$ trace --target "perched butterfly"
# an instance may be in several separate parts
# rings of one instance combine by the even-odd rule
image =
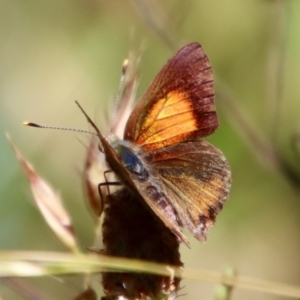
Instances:
[[[100,139],[107,162],[120,180],[132,193],[136,193],[176,236],[182,242],[188,245],[188,241],[179,228],[185,226],[200,242],[205,241],[208,230],[213,224],[218,213],[222,208],[224,202],[228,196],[231,184],[231,174],[229,166],[223,154],[209,143],[202,139],[215,131],[219,124],[214,104],[213,74],[208,59],[199,43],[192,43],[185,46],[180,50],[169,60],[156,77],[129,117],[124,134],[124,140],[118,141],[110,145],[90,118],[84,113],[96,131]]]

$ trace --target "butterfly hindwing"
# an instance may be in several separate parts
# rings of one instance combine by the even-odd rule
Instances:
[[[205,241],[208,229],[213,225],[216,216],[222,208],[224,202],[228,196],[231,183],[231,175],[229,166],[222,152],[217,149],[207,142],[203,140],[189,142],[184,142],[158,150],[151,154],[151,161],[152,172],[158,177],[165,192],[176,210],[181,224],[185,227],[200,241]]]

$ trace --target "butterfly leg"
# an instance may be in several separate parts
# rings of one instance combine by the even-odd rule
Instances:
[[[107,186],[107,194],[110,195],[110,193],[109,186],[113,185],[114,186],[119,186],[122,184],[119,182],[110,182],[107,177],[107,174],[114,172],[111,170],[107,170],[103,173],[105,180],[106,181],[99,184],[98,185],[98,190],[100,198],[101,204],[100,202],[100,207],[104,207],[104,198],[105,196],[102,191],[101,187]]]

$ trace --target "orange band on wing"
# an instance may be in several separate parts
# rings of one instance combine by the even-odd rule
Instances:
[[[180,141],[182,135],[187,136],[191,132],[197,130],[197,123],[193,111],[193,106],[190,98],[185,93],[177,91],[173,91],[168,93],[166,97],[157,101],[151,108],[143,125],[139,133],[141,133],[135,142],[140,145],[147,148],[148,144],[158,143],[155,148],[159,148],[159,145],[164,146],[168,144],[165,140],[174,140],[174,138],[178,136],[178,141]]]

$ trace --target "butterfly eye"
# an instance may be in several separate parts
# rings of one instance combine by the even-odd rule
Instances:
[[[133,149],[129,148],[124,145],[120,144],[118,147],[118,152],[123,163],[127,170],[133,175],[140,181],[144,181],[148,179],[149,175],[148,171],[146,170],[144,165],[142,161],[140,160],[138,156],[134,151]]]

